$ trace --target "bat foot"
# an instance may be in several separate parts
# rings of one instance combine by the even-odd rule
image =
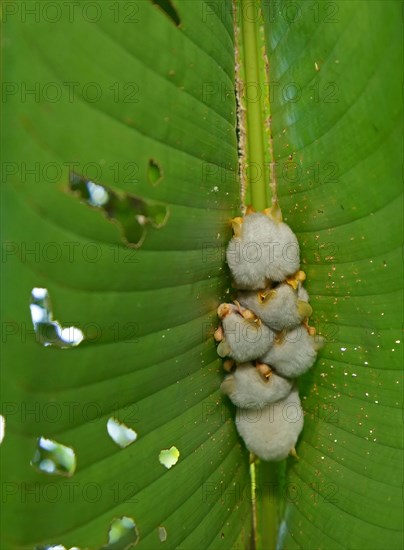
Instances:
[[[262,363],[256,362],[256,367],[261,376],[266,380],[264,381],[268,381],[272,374],[272,370],[270,366],[264,363]]]
[[[296,460],[300,460],[298,455],[297,454],[295,447],[294,447],[290,450],[289,455],[290,456],[296,459]]]

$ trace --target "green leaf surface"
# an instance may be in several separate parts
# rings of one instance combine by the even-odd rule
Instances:
[[[306,415],[304,428],[297,450],[300,460],[289,468],[284,490],[285,506],[278,544],[279,548],[363,549],[402,548],[402,380],[400,374],[402,355],[402,256],[400,247],[402,220],[402,21],[400,2],[341,2],[277,2],[263,7],[270,65],[272,129],[279,199],[285,219],[297,232],[302,247],[303,263],[314,312],[313,323],[328,341],[314,369],[299,381]]]
[[[59,18],[46,2],[36,3],[38,16],[27,16],[28,3],[22,2],[3,8],[6,98],[3,128],[8,134],[2,149],[6,160],[3,193],[4,242],[3,253],[3,304],[2,411],[7,424],[1,450],[3,490],[2,550],[57,544],[99,549],[108,543],[108,531],[114,518],[133,517],[139,536],[138,548],[159,548],[159,527],[166,528],[165,548],[243,548],[251,531],[248,462],[220,393],[221,367],[212,337],[218,304],[225,299],[229,283],[222,250],[230,236],[229,220],[238,210],[236,118],[235,95],[220,92],[234,89],[234,43],[230,4],[194,2],[143,2],[98,2],[88,12],[80,5],[72,13],[65,2]],[[162,227],[148,226],[143,244],[137,249],[126,246],[119,226],[68,188],[71,171],[124,196],[137,197],[151,205],[146,215],[155,216],[154,201],[170,213]],[[35,340],[29,307],[31,292],[34,287],[49,289],[54,317],[63,326],[74,326],[82,330],[86,339],[74,349],[46,348]],[[40,436],[75,450],[77,470],[68,478],[41,472],[31,466]],[[123,449],[107,434],[107,421],[111,416],[137,432],[137,440]],[[178,463],[168,470],[159,462],[159,452],[175,445],[180,453]],[[161,7],[170,3],[181,21],[178,27]]]
[[[159,527],[167,531],[164,547],[187,549],[250,548],[251,506],[248,455],[236,434],[228,402],[218,393],[223,371],[212,338],[218,303],[228,300],[230,283],[223,253],[230,236],[229,219],[240,210],[234,83],[235,47],[232,13],[244,30],[256,15],[259,2],[242,2],[234,13],[232,1],[173,0],[118,2],[108,1],[56,8],[54,3],[5,2],[1,13],[4,26],[3,177],[2,406],[7,428],[1,445],[2,495],[1,550],[23,550],[51,544],[97,549],[107,545],[109,528],[116,518],[133,517],[139,537],[138,548],[153,549],[160,547]],[[282,466],[274,500],[283,499],[278,549],[400,549],[402,544],[402,381],[399,376],[402,353],[402,269],[400,229],[402,225],[402,53],[402,18],[398,1],[262,2],[270,81],[251,83],[270,91],[271,125],[279,202],[285,219],[298,234],[314,312],[312,323],[328,340],[314,369],[299,381],[306,423],[298,445],[299,462],[288,461],[285,480]],[[68,189],[72,171],[113,191],[117,196],[139,198],[152,218],[166,208],[166,222],[145,225],[145,239],[137,249],[126,245],[120,225]],[[55,321],[82,329],[85,339],[77,348],[65,349],[40,345],[33,330],[29,306],[32,288],[48,288]],[[39,436],[76,450],[77,467],[69,478],[34,470]],[[123,449],[108,436],[107,421],[112,417],[137,432],[137,440]],[[174,446],[179,450],[179,461],[168,470],[159,461],[159,453]],[[262,60],[257,60],[259,78],[264,76]],[[270,173],[262,168],[261,188]],[[260,162],[254,150],[247,162]]]

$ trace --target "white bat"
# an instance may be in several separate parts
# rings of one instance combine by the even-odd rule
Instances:
[[[284,399],[257,409],[241,408],[237,410],[236,419],[236,426],[248,449],[261,459],[267,461],[281,461],[290,454],[295,455],[295,446],[300,433],[303,427],[303,412],[297,389],[295,388]]]
[[[260,357],[260,361],[268,365],[282,376],[293,378],[297,377],[306,372],[313,366],[317,356],[317,350],[321,348],[324,340],[318,336],[310,336],[305,325],[302,325],[281,334],[275,341],[273,345],[264,355]]]
[[[237,366],[236,370],[225,378],[221,385],[221,390],[224,394],[228,395],[230,399],[237,407],[254,409],[261,408],[270,403],[272,403],[284,398],[290,393],[293,383],[289,380],[280,376],[273,372],[269,374],[267,378],[263,376],[253,363],[246,363]]]
[[[270,288],[260,291],[247,291],[239,293],[237,299],[240,304],[252,311],[269,327],[274,330],[279,331],[285,329],[290,329],[299,325],[305,318],[310,316],[312,312],[311,306],[305,301],[298,299],[297,293],[288,283],[283,283],[274,288]]]
[[[219,356],[224,357],[229,356],[237,362],[242,363],[250,361],[267,352],[273,344],[276,333],[262,323],[252,312],[234,304],[221,304],[218,309],[218,314],[221,319],[223,325],[215,332],[215,339],[220,342],[217,349]]]
[[[300,261],[300,252],[298,242],[296,237],[288,225],[275,219],[269,213],[252,213],[243,218],[239,217],[232,220],[234,235],[227,248],[226,258],[237,288],[256,290],[265,288],[272,281],[281,282],[299,269]]]

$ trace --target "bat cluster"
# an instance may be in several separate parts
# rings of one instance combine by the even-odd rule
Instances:
[[[248,449],[262,460],[282,460],[289,454],[295,455],[295,445],[303,426],[303,412],[294,379],[310,369],[323,342],[322,338],[315,335],[315,329],[307,324],[312,311],[308,294],[303,285],[305,274],[300,269],[300,253],[297,239],[289,226],[282,222],[279,211],[273,208],[260,213],[249,213],[243,218],[235,218],[232,222],[234,235],[227,248],[226,257],[232,274],[234,287],[238,289],[237,299],[231,304],[224,303],[219,306],[218,313],[221,323],[214,336],[218,343],[217,352],[225,360],[224,367],[229,373],[221,385],[221,389],[237,407],[236,426]]]

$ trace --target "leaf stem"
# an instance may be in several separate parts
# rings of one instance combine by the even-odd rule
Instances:
[[[260,0],[234,0],[236,19],[236,75],[239,109],[240,154],[242,190],[242,196],[250,201],[255,210],[260,211],[270,206],[270,197],[275,204],[277,197],[271,136],[270,119],[268,60],[266,55],[265,38]],[[251,465],[250,471],[253,496],[253,526],[257,550],[276,550],[281,504],[281,481],[285,463],[275,463],[259,462]]]
[[[257,466],[256,471],[257,481],[257,490],[260,497],[258,508],[258,531],[259,535],[257,547],[257,550],[276,550],[279,530],[281,498],[281,492],[282,481],[284,473],[285,461],[280,462],[260,462]]]
[[[243,55],[244,85],[242,92],[244,105],[246,112],[246,138],[247,158],[249,174],[248,179],[248,185],[250,189],[252,206],[257,210],[262,210],[269,205],[267,193],[268,189],[267,167],[264,140],[266,131],[265,116],[263,106],[264,97],[267,91],[262,57],[259,52],[263,46],[262,24],[256,15],[260,9],[260,1],[240,0],[239,5],[239,12]]]

